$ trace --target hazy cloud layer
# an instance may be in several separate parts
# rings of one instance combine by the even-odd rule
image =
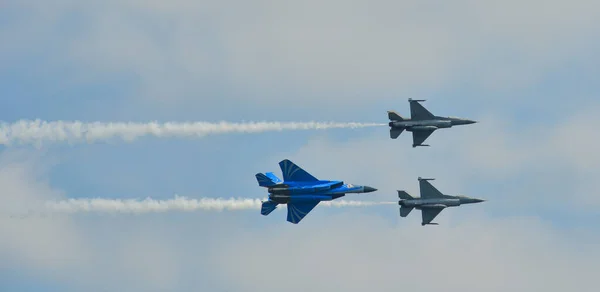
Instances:
[[[190,102],[218,102],[225,99],[271,104],[278,101],[304,100],[298,106],[319,104],[332,105],[340,101],[357,105],[366,103],[365,94],[369,91],[387,99],[422,92],[430,94],[439,90],[466,87],[503,92],[528,88],[570,63],[597,64],[598,32],[594,23],[600,7],[595,1],[583,0],[566,2],[529,0],[524,2],[481,3],[467,0],[452,3],[408,1],[311,1],[299,3],[284,1],[232,1],[218,2],[178,0],[165,3],[158,1],[108,1],[82,4],[77,1],[65,0],[46,5],[34,1],[8,5],[16,12],[24,13],[28,19],[8,19],[8,25],[1,32],[10,45],[4,49],[4,56],[23,59],[22,49],[33,54],[53,57],[43,59],[51,65],[65,61],[88,72],[71,79],[80,81],[109,74],[131,79],[135,84],[136,97],[157,105],[184,105]],[[497,96],[490,93],[487,98],[517,98],[513,95]]]
[[[218,264],[220,271],[237,280],[226,285],[237,291],[277,291],[284,287],[288,291],[330,291],[334,290],[355,291],[375,290],[384,291],[401,289],[425,291],[482,291],[530,290],[561,291],[575,288],[584,291],[593,291],[592,281],[585,280],[592,276],[599,256],[593,242],[599,238],[586,238],[580,234],[558,233],[544,222],[534,218],[520,217],[504,218],[500,220],[478,217],[476,221],[465,221],[440,228],[422,228],[417,222],[392,224],[376,217],[344,214],[319,222],[309,223],[299,228],[283,230],[258,237],[253,234],[247,234],[240,240],[244,245],[233,243],[226,244],[221,255],[226,259]]]

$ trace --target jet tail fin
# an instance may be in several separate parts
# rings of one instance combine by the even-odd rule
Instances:
[[[259,186],[266,187],[272,186],[277,184],[281,182],[281,181],[274,173],[270,172],[269,172],[265,174],[261,173],[258,173],[255,175]]]
[[[261,214],[265,216],[269,215],[271,212],[277,208],[278,203],[271,201],[265,201],[267,202],[263,202],[261,208]]]

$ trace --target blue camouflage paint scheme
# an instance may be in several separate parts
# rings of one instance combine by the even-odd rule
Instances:
[[[262,203],[261,214],[266,216],[276,209],[278,204],[287,204],[288,210],[287,221],[297,225],[308,213],[322,201],[330,201],[345,196],[346,193],[366,193],[376,191],[376,189],[368,186],[346,184],[342,181],[319,180],[286,158],[279,163],[283,176],[283,181],[272,172],[264,173],[258,173],[255,175],[259,186],[268,188],[269,196],[269,200]]]

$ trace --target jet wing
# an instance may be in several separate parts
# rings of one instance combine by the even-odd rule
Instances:
[[[431,184],[428,180],[424,179],[420,179],[419,181],[420,187],[420,195],[422,199],[441,198],[447,197],[444,195]]]
[[[422,208],[422,225],[429,224],[430,224],[433,219],[445,208],[443,207],[438,207],[434,208]]]
[[[306,182],[315,181],[319,180],[295,164],[291,160],[286,159],[279,162],[280,167],[283,174],[284,181],[302,181]]]
[[[315,202],[297,203],[288,203],[287,206],[287,210],[288,212],[287,217],[287,221],[293,223],[293,224],[297,224],[316,206],[317,206],[320,201],[313,201]]]
[[[435,119],[435,116],[420,104],[419,101],[411,100],[410,103],[411,116],[411,120],[416,120],[414,121],[423,120],[428,120]]]
[[[418,131],[413,131],[413,146],[421,145],[435,130],[420,130]]]

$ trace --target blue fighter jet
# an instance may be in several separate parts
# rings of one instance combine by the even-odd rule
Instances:
[[[287,204],[287,221],[297,225],[320,201],[330,201],[345,196],[346,193],[367,193],[376,191],[377,189],[367,186],[363,186],[346,184],[342,181],[335,181],[319,180],[289,160],[285,159],[279,163],[283,176],[283,182],[272,172],[256,174],[256,178],[260,187],[268,188],[269,196],[269,200],[262,203],[261,214],[266,216],[276,209],[278,204]]]

